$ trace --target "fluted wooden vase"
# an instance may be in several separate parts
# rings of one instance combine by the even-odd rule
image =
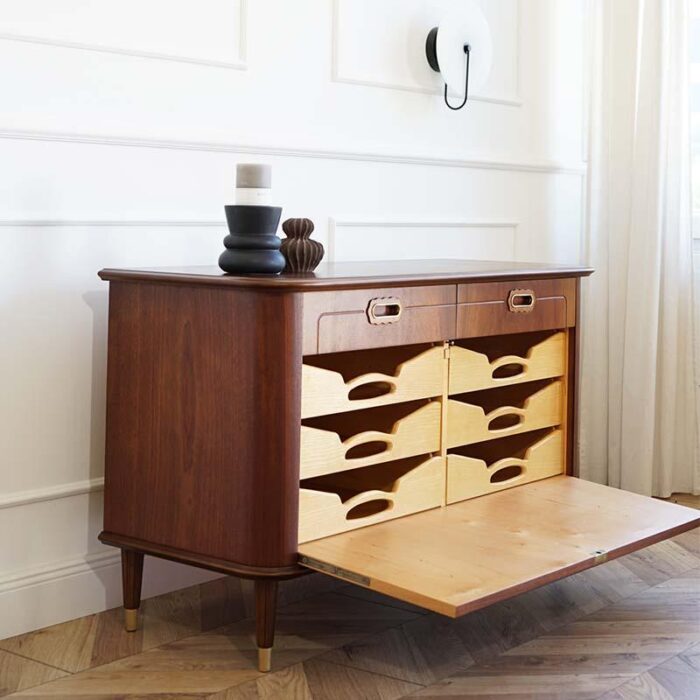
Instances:
[[[324,253],[324,247],[320,242],[309,239],[315,227],[313,223],[309,218],[295,218],[285,220],[282,225],[283,230],[287,237],[282,240],[281,251],[286,261],[285,271],[294,272],[312,272],[322,260]]]

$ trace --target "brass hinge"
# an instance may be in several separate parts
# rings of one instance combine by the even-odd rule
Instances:
[[[608,552],[604,550],[595,550],[591,553],[594,555],[594,564],[601,564],[606,562],[608,558]]]
[[[370,586],[370,578],[359,574],[336,566],[301,554],[299,558],[299,563],[312,569],[361,585]]]

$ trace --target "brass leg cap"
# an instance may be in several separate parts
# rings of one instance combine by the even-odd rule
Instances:
[[[130,609],[124,608],[124,620],[125,630],[128,632],[135,632],[138,628],[138,609]]]
[[[271,669],[271,664],[272,648],[266,648],[258,647],[258,668],[260,672],[269,672]]]

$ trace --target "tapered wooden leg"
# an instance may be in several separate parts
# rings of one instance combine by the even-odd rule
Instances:
[[[143,553],[125,549],[122,549],[121,554],[122,574],[123,596],[125,629],[129,632],[137,631],[138,623],[138,610],[140,606],[144,555]]]
[[[258,667],[261,672],[268,672],[271,668],[271,658],[274,639],[278,581],[274,580],[261,579],[255,581],[256,615],[256,631],[258,650]]]

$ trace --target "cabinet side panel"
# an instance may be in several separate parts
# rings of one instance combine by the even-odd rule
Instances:
[[[249,566],[278,567],[295,563],[298,504],[301,358],[300,301],[297,295],[199,286],[111,282],[110,299],[105,496],[105,531]]]

